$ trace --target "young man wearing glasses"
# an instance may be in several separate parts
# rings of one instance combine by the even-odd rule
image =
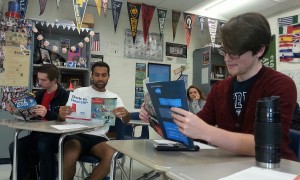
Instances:
[[[221,28],[222,46],[219,50],[220,54],[223,55],[228,71],[232,76],[215,84],[210,91],[205,105],[202,110],[197,115],[179,108],[171,108],[171,114],[179,128],[180,132],[194,139],[201,139],[226,150],[244,155],[255,156],[254,128],[256,101],[264,97],[280,96],[280,104],[282,127],[282,145],[281,156],[287,159],[296,160],[296,156],[288,146],[290,141],[289,136],[289,131],[292,117],[296,102],[296,88],[292,79],[285,75],[270,68],[263,66],[260,60],[267,53],[271,39],[271,33],[269,24],[266,18],[257,13],[246,13],[231,19]],[[143,106],[139,115],[142,120],[147,121],[149,116]],[[289,88],[288,92],[286,87]]]

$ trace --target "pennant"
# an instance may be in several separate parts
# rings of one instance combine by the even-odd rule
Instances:
[[[299,23],[298,22],[298,15],[294,15],[296,16],[282,17],[284,18],[278,18],[278,25],[281,26],[285,26],[295,24]]]
[[[215,42],[217,27],[218,22],[217,20],[208,18],[208,22],[209,30],[211,38],[211,43],[214,44]]]
[[[107,7],[108,3],[108,0],[102,0],[102,3],[103,11],[106,18]]]
[[[187,47],[189,47],[190,39],[193,26],[194,22],[195,15],[186,13],[183,13],[184,17],[184,27],[186,34],[186,41]]]
[[[172,10],[172,22],[173,36],[173,42],[174,40],[176,35],[176,31],[177,27],[180,17],[181,13],[180,11],[176,11]]]
[[[92,51],[100,51],[100,37],[99,33],[95,33],[94,37],[93,35],[92,47]]]
[[[24,19],[26,14],[27,7],[28,3],[28,0],[18,0],[18,2],[20,9],[21,18]]]
[[[162,39],[164,25],[167,12],[167,10],[159,9],[157,9],[158,22],[160,35],[160,39]]]
[[[122,1],[112,0],[111,1],[112,12],[113,18],[114,28],[115,34],[116,32],[117,26],[119,18],[120,13],[122,6],[123,1],[122,3]]]
[[[131,32],[133,40],[133,44],[135,44],[135,39],[136,39],[138,23],[140,12],[141,4],[137,3],[133,3],[127,2],[127,7],[129,19],[130,22]]]
[[[201,16],[199,16],[200,29],[203,35],[204,25],[205,17]]]
[[[220,27],[223,27],[226,23],[227,22],[223,20],[219,20]]]
[[[75,16],[76,21],[77,29],[80,35],[81,24],[82,26],[82,21],[84,17],[86,8],[88,1],[89,0],[73,0],[73,4],[74,8]]]
[[[261,59],[261,63],[265,66],[272,68],[275,70],[276,70],[276,48],[275,39],[275,35],[272,35],[271,41],[269,47],[269,48],[265,56]]]
[[[151,23],[154,12],[156,7],[155,6],[145,5],[147,4],[142,4],[142,16],[143,32],[144,38],[144,42],[145,44],[148,37],[149,28]]]
[[[40,10],[40,14],[38,15],[42,15],[43,14],[46,7],[47,1],[48,0],[39,0]]]
[[[57,8],[58,10],[60,3],[61,0],[56,0]]]
[[[101,11],[101,0],[95,0],[96,5],[98,14],[100,17]]]

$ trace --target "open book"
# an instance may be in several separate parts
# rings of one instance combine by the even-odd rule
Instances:
[[[115,126],[115,116],[112,112],[112,110],[116,108],[117,98],[111,98],[89,97],[85,97],[79,94],[73,93],[75,92],[70,92],[69,98],[67,104],[65,105],[73,107],[72,108],[72,113],[68,116],[66,116],[66,120],[69,122],[81,123],[88,124],[107,124],[111,126]]]
[[[190,138],[184,135],[179,131],[178,126],[174,123],[173,119],[170,114],[170,107],[178,107],[184,109],[188,111],[188,104],[186,94],[185,84],[183,80],[178,81],[159,82],[149,83],[146,84],[150,98],[151,98],[151,102],[145,98],[145,106],[147,111],[150,110],[149,113],[151,117],[149,121],[154,121],[160,125],[164,138],[170,140],[182,143],[188,148],[193,149],[194,145],[193,139]],[[151,112],[152,107],[156,113]],[[147,97],[147,92],[146,95]]]
[[[33,95],[31,94],[24,94],[26,95],[14,98],[11,99],[10,105],[12,109],[12,114],[17,117],[16,118],[24,120],[29,120],[34,117],[33,109],[37,104],[37,103]]]

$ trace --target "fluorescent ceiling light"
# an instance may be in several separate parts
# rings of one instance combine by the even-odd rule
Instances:
[[[252,1],[253,0],[224,0],[215,5],[211,7],[204,9],[207,11],[213,11],[215,13],[219,13],[221,14],[226,12],[231,11],[236,8],[242,7],[243,6],[245,7],[248,3]]]

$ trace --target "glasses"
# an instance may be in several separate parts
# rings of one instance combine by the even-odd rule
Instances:
[[[239,59],[241,55],[242,55],[246,52],[248,51],[245,51],[245,52],[238,54],[232,54],[227,51],[222,47],[221,46],[218,50],[219,54],[225,57],[227,53],[228,55],[231,59]]]

